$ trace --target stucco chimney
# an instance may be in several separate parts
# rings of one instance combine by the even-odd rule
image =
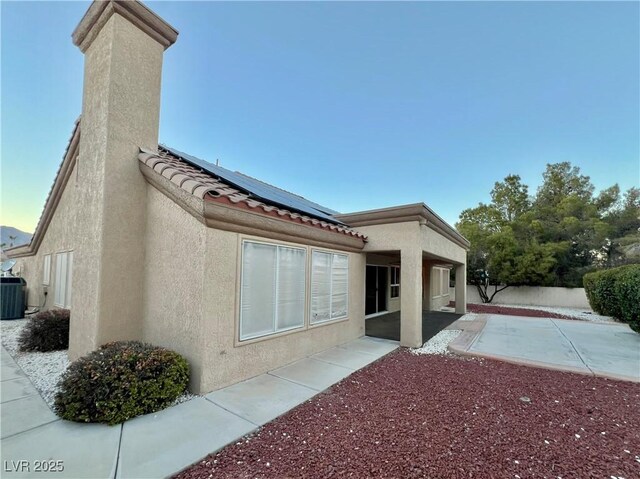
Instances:
[[[146,184],[139,170],[137,155],[140,147],[155,150],[158,144],[161,74],[164,50],[175,42],[178,32],[139,1],[93,1],[72,35],[73,42],[85,55],[80,145],[75,184],[78,206],[75,225],[78,244],[74,256],[70,357],[75,358],[109,341],[140,338],[142,327],[142,299],[145,251]]]

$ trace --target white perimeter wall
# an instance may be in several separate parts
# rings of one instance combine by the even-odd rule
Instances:
[[[574,308],[591,310],[584,288],[541,287],[520,286],[522,287],[510,287],[498,293],[493,300],[491,304],[503,304]],[[467,285],[467,303],[480,303],[482,302],[478,294],[477,288],[472,285]],[[455,290],[451,287],[450,292],[452,298],[455,297]],[[493,286],[488,290],[493,293]]]

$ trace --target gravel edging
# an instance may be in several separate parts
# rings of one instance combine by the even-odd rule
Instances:
[[[29,320],[24,318],[16,320],[4,320],[0,323],[1,339],[2,344],[27,376],[46,403],[53,410],[54,403],[59,381],[69,365],[68,350],[64,350],[48,352],[19,352],[18,339],[22,330]],[[169,407],[180,404],[199,397],[187,391],[182,395]]]
[[[411,353],[416,355],[451,354],[448,350],[449,343],[455,339],[463,331],[459,330],[442,330],[426,342],[422,347],[411,349]]]
[[[502,304],[498,305],[495,306],[502,306],[510,308],[515,308],[549,312],[582,320],[594,322],[601,322],[605,323],[612,322],[616,323],[618,321],[612,317],[600,315],[590,310],[585,309],[581,309],[561,307],[549,307],[543,306]]]
[[[66,350],[46,352],[20,352],[18,348],[18,338],[22,330],[26,326],[28,319],[2,321],[2,343],[17,364],[24,372],[50,408],[53,408],[58,382],[69,364]]]

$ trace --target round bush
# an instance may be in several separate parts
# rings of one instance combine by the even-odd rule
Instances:
[[[182,394],[186,391],[189,379],[189,367],[187,361],[179,354],[170,350],[135,341],[109,343],[72,363],[62,377],[55,400],[55,411],[61,418],[78,422],[98,422],[110,424],[117,424],[139,415],[151,413],[162,409],[170,405]]]
[[[35,351],[44,352],[68,349],[69,343],[69,333],[70,311],[65,309],[53,309],[38,313],[28,320],[18,339],[19,349],[24,352],[31,351]]]
[[[640,332],[640,265],[634,264],[587,274],[584,278],[584,286],[590,305],[596,313],[614,317],[622,321],[629,323],[630,327],[636,331]]]

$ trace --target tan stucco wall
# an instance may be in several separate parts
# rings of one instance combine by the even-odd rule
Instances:
[[[76,224],[80,241],[74,260],[74,291],[72,309],[81,322],[72,323],[70,339],[70,357],[77,357],[108,341],[140,337],[142,330],[142,287],[144,283],[146,184],[138,169],[137,155],[140,147],[155,148],[157,143],[163,46],[120,15],[113,14],[85,53],[85,69],[78,177],[79,182],[78,201],[81,206]]]
[[[205,393],[250,378],[309,355],[364,335],[364,276],[365,254],[349,253],[349,314],[348,319],[246,342],[237,341],[241,242],[243,238],[252,239],[274,244],[290,244],[307,248],[309,260],[312,247],[296,243],[286,243],[206,227],[155,188],[149,186],[147,201],[146,252],[144,289],[143,340],[176,350],[189,360],[192,370],[191,391]],[[307,274],[307,297],[310,290]]]
[[[349,253],[349,315],[347,320],[342,320],[261,339],[254,342],[237,343],[239,267],[242,235],[215,229],[208,229],[206,241],[202,335],[204,363],[201,390],[208,391],[252,377],[322,350],[335,346],[364,335],[364,274],[365,256],[358,253]],[[308,273],[307,278],[307,297],[310,290]],[[278,243],[272,240],[261,239],[269,243]],[[307,259],[312,247],[308,247]]]
[[[497,304],[520,305],[554,307],[579,308],[587,311],[591,310],[584,288],[573,288],[526,286],[515,287],[512,286],[498,293],[491,303]],[[467,294],[468,302],[473,303],[480,303],[482,302],[475,285],[467,285]],[[495,290],[492,286],[489,290],[490,294]]]
[[[75,167],[72,171],[66,187],[62,193],[58,206],[51,220],[38,250],[37,254],[18,258],[14,271],[19,273],[27,281],[28,299],[28,305],[42,307],[42,309],[49,309],[54,307],[54,300],[56,269],[55,253],[74,250],[79,239],[76,224],[76,218],[79,206],[76,200],[76,171]],[[51,254],[51,265],[49,286],[45,288],[42,283],[43,279],[44,258],[46,254]],[[48,293],[45,302],[43,293],[46,289]],[[74,251],[74,268],[76,260]],[[72,321],[76,321],[72,314]]]
[[[452,262],[460,264],[466,263],[466,250],[425,225],[420,225],[420,234],[422,250],[430,255],[434,255]]]
[[[173,201],[153,187],[148,187],[147,212],[145,275],[143,289],[144,304],[143,313],[142,340],[172,349],[180,353],[189,361],[192,371],[190,388],[195,391],[200,389],[200,379],[202,372],[202,348],[201,325],[203,298],[203,277],[205,257],[206,227],[181,208]]]

